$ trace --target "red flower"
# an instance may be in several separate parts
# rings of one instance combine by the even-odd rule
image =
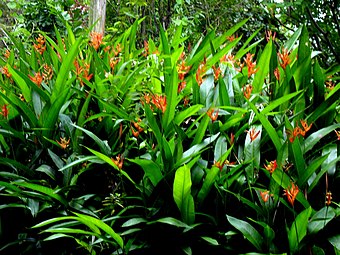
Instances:
[[[9,109],[7,108],[8,104],[4,104],[1,109],[1,110],[0,114],[6,118],[8,117],[9,113]]]
[[[267,165],[264,165],[265,169],[271,174],[275,171],[277,167],[277,163],[275,159],[274,161],[270,161]]]
[[[122,169],[124,160],[124,157],[121,156],[121,154],[118,154],[116,157],[116,159],[111,158],[111,159],[116,166],[120,169]]]
[[[207,111],[207,115],[209,116],[212,121],[213,122],[217,120],[218,116],[218,109],[215,113],[215,110],[212,108]]]
[[[289,54],[287,49],[283,48],[282,51],[282,53],[277,53],[279,57],[280,66],[284,69],[286,69],[286,67],[291,61],[289,57]]]
[[[331,204],[332,200],[332,193],[328,191],[326,194],[326,200],[325,204],[328,206]]]
[[[269,197],[270,197],[269,192],[268,190],[264,191],[260,191],[260,195],[262,199],[265,203],[268,201]]]
[[[40,87],[43,80],[43,78],[41,74],[39,73],[41,72],[37,72],[33,77],[29,75],[28,75],[31,81],[35,83],[38,87]]]
[[[97,51],[100,46],[102,43],[103,38],[103,34],[96,32],[95,33],[94,31],[90,33],[90,45]]]
[[[33,44],[33,46],[37,52],[41,55],[43,54],[46,49],[45,40],[45,39],[40,33],[39,36],[36,40],[37,44]]]
[[[255,74],[258,70],[260,68],[256,68],[255,70],[256,64],[256,60],[254,63],[252,59],[254,55],[255,54],[247,53],[246,58],[244,60],[247,66],[248,70],[248,78],[253,74]]]
[[[293,183],[291,183],[291,187],[286,189],[284,189],[284,194],[282,195],[287,196],[288,201],[293,207],[294,205],[294,204],[296,197],[299,192],[298,186]]]
[[[337,140],[340,140],[340,131],[334,130],[337,136]]]
[[[255,140],[258,136],[260,134],[260,130],[255,133],[256,129],[254,128],[253,128],[249,131],[246,132],[249,134],[249,135],[251,142]]]
[[[243,93],[245,97],[245,98],[250,99],[252,90],[253,89],[252,85],[248,84],[250,85],[248,85],[244,88],[243,89]]]

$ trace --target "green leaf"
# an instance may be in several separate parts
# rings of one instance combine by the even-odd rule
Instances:
[[[298,182],[298,186],[303,187],[305,186],[308,180],[313,174],[325,161],[328,157],[328,154],[318,158],[311,163],[299,177]]]
[[[137,225],[141,223],[145,223],[148,221],[143,218],[133,218],[131,219],[130,219],[122,224],[122,227],[129,227]]]
[[[8,70],[11,75],[12,73],[12,76],[14,80],[17,84],[24,97],[27,102],[31,102],[31,92],[29,86],[28,87],[25,81],[11,66],[7,65]]]
[[[312,216],[308,225],[308,232],[311,234],[315,234],[317,233],[325,227],[331,220],[335,218],[336,215],[333,208],[331,207],[327,207],[325,206],[317,212]]]
[[[122,249],[124,245],[123,239],[116,233],[114,231],[111,227],[102,221],[91,216],[86,215],[77,213],[75,213],[78,217],[84,220],[94,224],[101,229],[106,233],[110,235],[117,243]]]
[[[56,178],[55,171],[48,165],[44,164],[40,166],[34,171],[37,171],[42,172],[48,175],[51,179],[56,180]]]
[[[65,206],[67,205],[67,201],[61,196],[57,194],[56,193],[53,189],[37,184],[30,183],[26,182],[13,182],[15,185],[31,189],[35,191],[37,191],[46,195],[58,201],[64,205]]]
[[[219,245],[218,241],[216,239],[209,237],[205,236],[201,236],[202,239],[210,244],[215,246]]]
[[[308,136],[308,137],[304,142],[303,146],[302,146],[304,149],[304,154],[305,154],[309,151],[324,137],[338,128],[340,128],[340,122],[339,124],[335,124],[324,128],[317,131]],[[335,134],[334,137],[336,137]]]
[[[253,83],[253,89],[254,93],[258,93],[261,92],[264,84],[265,79],[269,72],[269,66],[271,57],[272,49],[272,40],[270,40],[267,44],[261,55],[259,60],[256,66],[257,66],[258,70],[256,74],[255,75]]]
[[[118,168],[116,164],[112,161],[112,159],[105,155],[99,152],[94,150],[87,147],[86,147],[88,150],[100,159],[112,166],[113,168],[117,170],[123,175],[131,182],[135,185],[135,183],[126,172]]]
[[[255,228],[247,222],[244,221],[233,217],[228,215],[226,215],[228,220],[230,224],[242,233],[246,239],[252,243],[256,248],[259,251],[263,250],[262,249],[263,242],[263,238]]]
[[[340,235],[337,235],[330,238],[328,238],[328,241],[338,250],[340,250]]]
[[[173,185],[173,194],[174,200],[181,213],[183,221],[188,224],[190,225],[194,223],[195,217],[194,202],[193,198],[191,194],[191,184],[192,186],[190,168],[186,165],[185,165],[176,170],[175,177]]]
[[[322,168],[325,168],[326,164],[328,166],[328,170],[327,171],[329,176],[333,176],[335,174],[337,167],[336,169],[336,164],[329,166],[328,164],[337,158],[337,144],[328,144],[327,146],[323,148],[322,153],[323,157],[322,158],[326,157],[324,162],[322,162]]]
[[[160,166],[154,162],[150,160],[144,159],[129,159],[129,161],[130,161],[137,164],[141,166],[144,171],[146,178],[147,176],[155,187],[161,179],[162,180],[163,177]]]
[[[312,212],[312,208],[310,207],[300,213],[296,218],[288,232],[288,236],[290,251],[294,253],[298,251],[299,245],[303,238],[306,236],[307,232],[308,223],[309,217],[310,217]]]

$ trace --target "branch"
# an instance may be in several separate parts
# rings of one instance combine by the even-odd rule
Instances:
[[[310,17],[311,20],[316,29],[324,36],[324,40],[330,49],[334,56],[337,62],[340,63],[340,56],[338,56],[336,51],[335,50],[333,45],[329,39],[328,35],[317,23],[314,19],[309,8],[307,7],[306,9],[309,17]]]

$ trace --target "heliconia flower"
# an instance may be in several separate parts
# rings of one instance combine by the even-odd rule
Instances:
[[[116,46],[115,50],[114,51],[114,55],[117,57],[122,50],[121,44],[118,43]]]
[[[235,56],[231,54],[227,54],[223,56],[220,60],[221,63],[229,63],[233,66],[236,60],[235,61]]]
[[[274,71],[274,74],[277,80],[280,81],[280,72],[278,68],[277,67]]]
[[[38,87],[40,87],[43,80],[43,76],[39,73],[41,72],[37,72],[37,74],[36,72],[34,76],[32,76],[28,75],[31,81],[35,83]]]
[[[218,80],[219,77],[222,71],[221,71],[220,67],[217,67],[217,68],[214,66],[212,66],[212,67],[214,74],[214,79],[215,81]]]
[[[231,42],[232,42],[239,36],[235,36],[234,34],[232,35],[227,37],[226,39]]]
[[[277,54],[279,57],[280,66],[284,69],[286,69],[286,66],[290,64],[291,61],[289,55],[288,50],[284,48],[281,49],[282,53],[277,53]]]
[[[7,108],[8,104],[4,104],[1,109],[1,110],[0,114],[6,118],[8,117],[9,113],[9,109]]]
[[[101,33],[96,32],[92,31],[90,34],[90,45],[97,51],[99,49],[100,45],[102,45],[103,38],[103,34]]]
[[[116,157],[116,159],[111,158],[111,159],[116,166],[120,169],[122,169],[124,160],[124,157],[121,156],[121,154],[118,154]]]
[[[180,83],[179,81],[178,88],[178,93],[180,93],[186,86],[186,81],[181,81]]]
[[[159,109],[164,113],[166,109],[167,104],[166,100],[166,96],[158,95],[153,95],[152,98],[152,102],[156,107],[157,108]]]
[[[196,80],[199,86],[203,83],[203,76],[204,76],[206,72],[205,68],[205,64],[203,64],[201,63],[198,68],[196,74]]]
[[[184,97],[183,100],[183,106],[185,107],[189,104],[190,100],[188,97]]]
[[[260,195],[264,203],[265,201],[265,204],[268,200],[270,196],[269,191],[267,190],[265,191],[260,191]]]
[[[230,135],[230,144],[233,145],[234,144],[235,136],[232,132]]]
[[[292,182],[290,188],[284,189],[284,194],[282,195],[287,196],[288,203],[289,202],[293,207],[294,205],[294,204],[296,197],[299,192],[298,186],[296,185]]]
[[[114,70],[115,66],[118,64],[119,60],[119,58],[112,57],[111,59],[110,57],[109,63],[112,70]]]
[[[326,194],[326,199],[325,203],[328,207],[331,203],[332,201],[332,193],[328,191]]]
[[[57,139],[57,142],[61,148],[65,150],[69,145],[70,143],[70,137],[67,141],[66,138],[64,138],[60,137],[60,143]]]
[[[264,165],[265,169],[271,174],[275,171],[277,167],[277,163],[275,159],[274,161],[270,161],[267,165]]]
[[[301,119],[300,122],[303,128],[305,133],[309,131],[311,129],[312,125],[312,123],[308,126],[307,122],[305,120]]]
[[[179,62],[178,66],[177,64],[178,76],[179,80],[183,81],[185,77],[186,74],[190,71],[191,67],[192,66],[187,66],[185,61],[183,59],[180,64]]]
[[[243,91],[244,97],[248,99],[249,100],[251,96],[252,89],[253,89],[252,85],[248,84],[250,85],[247,85],[244,89],[243,87]]]
[[[207,115],[209,116],[212,121],[213,122],[217,120],[218,116],[218,112],[219,110],[216,111],[212,108],[207,111]]]
[[[12,74],[10,73],[9,72],[7,67],[2,67],[0,70],[2,74],[4,74],[7,78],[11,78]]]
[[[46,63],[43,67],[43,72],[42,77],[43,75],[43,79],[46,83],[49,80],[51,80],[53,75],[53,71],[52,67],[47,64]]]
[[[37,44],[33,44],[33,46],[37,52],[41,55],[43,54],[46,49],[45,40],[45,39],[40,33],[39,36],[36,40]]]
[[[256,64],[256,60],[254,63],[252,59],[254,55],[255,54],[247,53],[246,58],[244,60],[245,64],[246,63],[248,70],[248,78],[253,74],[255,74],[258,70],[260,68],[256,68],[255,70]]]
[[[138,122],[132,122],[131,129],[132,133],[134,137],[138,138],[139,134],[145,130],[141,127],[140,126],[139,124],[141,121],[139,118]],[[136,132],[134,129],[135,127],[137,130]],[[132,126],[133,124],[134,128]]]
[[[149,45],[148,41],[144,40],[144,47],[143,56],[146,57],[149,55]]]
[[[249,135],[251,142],[255,140],[258,136],[260,134],[260,130],[255,133],[256,129],[254,128],[253,128],[249,131],[246,132],[249,134]]]
[[[340,140],[340,131],[334,130],[337,136],[337,140]]]
[[[268,30],[266,31],[265,32],[267,42],[269,42],[271,38],[274,42],[276,36],[276,32],[273,33],[271,30]]]
[[[10,52],[7,48],[4,54],[4,56],[7,60],[10,56]]]

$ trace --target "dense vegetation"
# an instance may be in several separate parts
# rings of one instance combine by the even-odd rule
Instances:
[[[217,8],[218,1],[211,1],[211,13],[206,0],[201,6],[195,1],[131,1],[125,6],[108,3],[118,13],[107,20],[108,28],[105,37],[86,28],[86,1],[47,1],[46,6],[29,3],[43,8],[59,22],[54,28],[41,25],[49,18],[37,19],[32,9],[19,11],[14,4],[26,5],[27,1],[8,1],[0,61],[0,165],[0,250],[2,254],[201,254],[205,253],[220,254],[340,254],[339,193],[340,88],[337,55],[331,53],[339,42],[330,26],[323,27],[331,43],[321,51],[317,48],[317,35],[313,33],[313,21],[301,25],[288,20],[298,8],[319,8],[312,5],[295,4],[263,4],[256,8],[256,1],[244,1],[249,11],[248,18],[236,11],[242,4],[235,4],[231,11],[238,22],[218,20],[225,7]],[[266,11],[281,8],[279,15],[273,17]],[[167,3],[169,16],[159,13]],[[166,17],[163,23],[156,19]],[[255,9],[261,16],[254,16]]]

